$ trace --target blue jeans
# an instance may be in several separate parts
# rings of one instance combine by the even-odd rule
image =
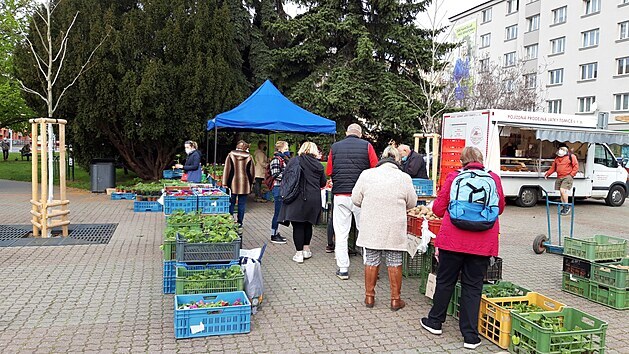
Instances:
[[[242,225],[243,223],[245,212],[247,196],[246,194],[237,195],[232,193],[230,202],[230,208],[229,210],[232,215],[234,214],[235,205],[236,203],[236,199],[238,202],[238,213],[237,220],[238,224]]]
[[[275,235],[278,229],[278,218],[282,204],[282,198],[280,194],[280,186],[274,186],[272,191],[274,199],[274,214],[272,220],[272,235]]]

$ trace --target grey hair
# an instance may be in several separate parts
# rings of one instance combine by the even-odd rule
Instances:
[[[346,135],[357,135],[358,137],[362,137],[362,129],[360,125],[355,123],[351,124],[347,127]]]
[[[398,150],[398,149],[391,145],[390,145],[385,148],[385,149],[382,155],[382,159],[389,158],[393,159],[398,162],[401,160],[401,156]]]
[[[461,158],[460,158],[463,166],[465,166],[470,163],[475,162],[477,162],[483,164],[483,154],[478,148],[469,146],[464,148],[461,154]]]

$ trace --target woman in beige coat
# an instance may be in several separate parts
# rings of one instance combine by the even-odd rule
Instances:
[[[382,254],[386,257],[391,293],[391,310],[396,311],[404,307],[406,303],[400,299],[402,276],[402,262],[403,252],[406,252],[407,209],[415,207],[417,203],[417,196],[410,176],[400,170],[400,154],[395,147],[390,146],[385,149],[381,160],[375,168],[363,171],[352,191],[352,200],[355,205],[361,208],[361,214],[357,246],[364,247],[365,281],[365,305],[369,308],[374,307],[375,297],[375,288]]]

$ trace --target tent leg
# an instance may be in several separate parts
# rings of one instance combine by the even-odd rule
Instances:
[[[206,163],[209,163],[209,134],[206,128],[205,130],[204,128],[205,132],[206,149],[205,152],[205,159]]]
[[[217,128],[215,124],[214,133],[214,166],[216,166],[217,158]]]

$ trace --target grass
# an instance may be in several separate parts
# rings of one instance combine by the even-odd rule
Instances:
[[[6,162],[0,159],[0,179],[18,181],[31,182],[32,161],[22,160],[19,153],[10,153],[9,158]],[[89,190],[91,189],[91,182],[89,172],[80,167],[75,166],[75,177],[73,182],[69,173],[67,176],[67,187]],[[125,176],[123,169],[116,169],[116,185],[125,184],[131,182],[136,178],[136,175],[132,172]],[[59,185],[58,176],[56,176],[54,184]]]

